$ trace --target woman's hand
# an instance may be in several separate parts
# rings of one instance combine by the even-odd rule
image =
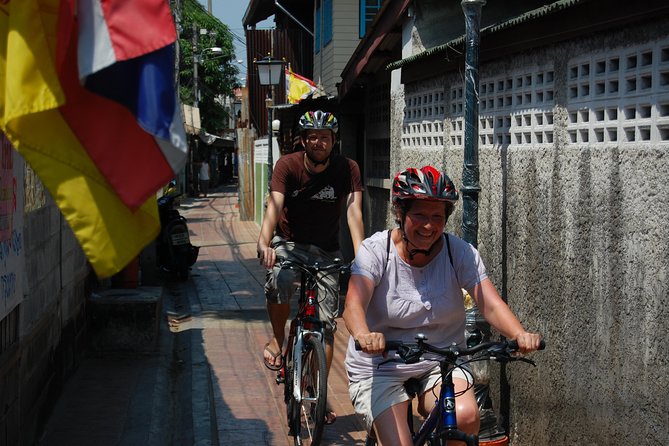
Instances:
[[[385,351],[385,336],[381,333],[375,332],[367,333],[363,333],[356,336],[355,339],[360,345],[363,352],[370,354],[383,354]]]
[[[515,339],[518,344],[520,353],[525,354],[538,350],[539,346],[540,346],[541,336],[540,334],[523,331],[516,335]]]

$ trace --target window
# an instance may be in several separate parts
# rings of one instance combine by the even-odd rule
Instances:
[[[359,37],[363,38],[367,30],[371,25],[379,9],[380,9],[382,0],[360,0],[359,29]]]
[[[323,0],[323,48],[327,45],[332,41],[333,33],[333,0]]]
[[[332,41],[333,33],[333,0],[317,0],[316,4],[314,26],[314,35],[315,53],[319,53],[321,49],[328,45]]]
[[[314,37],[315,53],[319,53],[321,48],[321,14],[322,10],[320,1],[317,1],[316,4],[314,24]]]

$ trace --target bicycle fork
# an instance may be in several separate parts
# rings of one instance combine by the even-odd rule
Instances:
[[[320,322],[314,322],[314,320],[318,321],[318,316],[317,312],[318,306],[315,289],[310,287],[306,292],[306,302],[302,310],[304,317],[302,321],[302,325],[297,327],[295,341],[293,348],[293,398],[297,403],[301,403],[303,399],[302,392],[302,370],[303,366],[302,361],[304,346],[304,340],[306,336],[315,337],[319,342],[323,342],[322,332],[316,331],[312,331],[312,329],[320,326]]]
[[[302,390],[302,369],[304,365],[302,363],[302,354],[304,347],[304,340],[305,336],[312,336],[318,339],[319,342],[322,342],[322,334],[318,332],[306,331],[299,329],[297,333],[293,351],[295,352],[294,357],[293,378],[293,397],[295,401],[299,403],[303,401]],[[308,401],[308,398],[304,399]]]

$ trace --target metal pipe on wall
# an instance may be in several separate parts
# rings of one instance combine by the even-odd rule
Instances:
[[[476,247],[478,243],[478,196],[480,191],[478,154],[479,96],[479,78],[478,74],[480,37],[479,39],[481,10],[486,0],[462,0],[461,4],[465,17],[466,30],[465,51],[465,90],[464,119],[464,160],[462,184],[461,190],[463,198],[463,217],[462,228],[464,240]]]
[[[478,243],[478,199],[480,190],[478,150],[479,132],[479,59],[481,11],[486,2],[485,0],[462,0],[461,5],[464,13],[466,29],[465,42],[465,84],[464,123],[464,153],[463,174],[461,191],[463,198],[463,213],[462,230],[464,240],[477,247]],[[490,371],[482,368],[479,372],[485,382],[475,384],[475,393],[480,415],[480,424],[479,435],[481,440],[509,441],[503,430],[499,427],[489,394],[488,376]],[[490,337],[490,326],[480,313],[479,309],[474,304],[472,308],[467,309],[467,328],[476,340],[480,335],[481,341],[488,341]]]

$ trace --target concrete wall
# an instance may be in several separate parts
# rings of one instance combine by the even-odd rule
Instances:
[[[536,355],[537,369],[514,363],[506,369],[510,385],[510,436],[514,446],[569,444],[669,444],[667,417],[669,410],[669,358],[667,316],[669,259],[669,171],[667,167],[669,112],[669,39],[666,23],[658,21],[566,42],[481,66],[481,84],[509,80],[513,85],[508,106],[497,107],[496,96],[491,108],[480,109],[481,117],[494,125],[479,127],[483,140],[479,148],[481,191],[479,202],[479,247],[493,281],[526,326],[544,334],[549,349]],[[391,147],[402,147],[393,155],[392,166],[435,164],[443,167],[460,187],[462,164],[462,112],[458,108],[462,74],[449,72],[445,77],[395,88],[392,96],[393,126]],[[406,126],[403,116],[409,96],[433,92],[441,82],[446,99],[445,113],[422,123],[443,123],[442,147],[410,146],[397,125]],[[460,234],[461,206],[449,221],[449,230]],[[620,73],[597,70],[618,60]],[[494,91],[504,102],[507,92]],[[640,60],[652,58],[645,68]]]
[[[23,244],[25,252],[25,260],[21,273],[24,278],[22,297],[14,309],[18,315],[17,338],[7,334],[15,329],[3,319],[3,341],[10,340],[9,345],[2,345],[0,355],[0,445],[31,445],[35,443],[40,429],[68,374],[72,372],[83,351],[86,331],[85,302],[90,292],[89,269],[84,255],[72,233],[51,199],[45,195],[34,175],[28,170],[26,177],[26,209],[23,215]]]

